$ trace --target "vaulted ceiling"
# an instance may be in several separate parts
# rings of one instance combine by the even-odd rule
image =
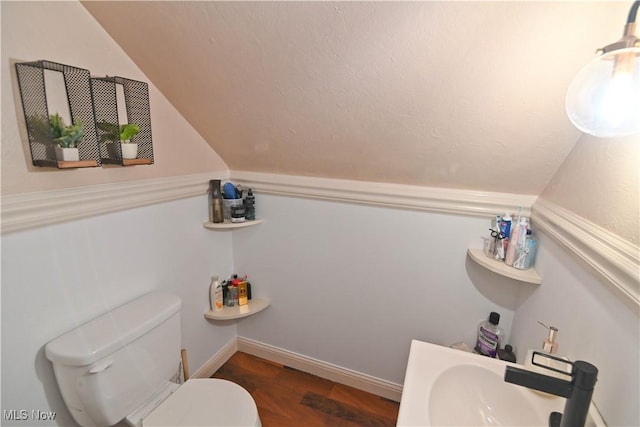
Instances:
[[[233,170],[265,172],[537,195],[543,190],[581,135],[570,123],[564,111],[565,93],[575,73],[593,57],[594,50],[620,38],[630,2],[481,2],[257,2],[167,1],[115,2],[85,1],[83,5]]]

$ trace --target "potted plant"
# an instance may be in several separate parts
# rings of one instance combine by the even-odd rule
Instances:
[[[99,129],[104,132],[101,138],[101,142],[110,141],[121,144],[122,159],[135,159],[137,155],[138,144],[130,141],[133,136],[137,135],[140,131],[139,125],[133,123],[125,124],[119,126],[115,124],[104,121],[102,121],[97,124]]]
[[[64,121],[60,115],[57,113],[49,117],[49,130],[53,142],[57,160],[68,161],[79,161],[79,156],[78,145],[83,141],[85,134],[84,127],[81,121],[77,120],[74,124],[69,125],[65,125]]]

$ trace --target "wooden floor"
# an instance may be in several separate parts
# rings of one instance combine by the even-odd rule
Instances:
[[[368,426],[396,426],[399,403],[284,366],[238,351],[211,377],[230,380],[244,387],[252,396],[256,403],[263,427]]]

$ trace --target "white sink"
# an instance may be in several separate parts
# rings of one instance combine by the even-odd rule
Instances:
[[[554,411],[563,412],[565,399],[534,391],[527,388],[504,382],[505,366],[510,365],[523,368],[523,366],[424,342],[413,340],[411,346],[398,417],[397,426],[547,426],[550,413]],[[606,426],[592,404],[586,426]]]

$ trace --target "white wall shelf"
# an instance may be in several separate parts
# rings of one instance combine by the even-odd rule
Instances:
[[[265,298],[253,298],[245,305],[230,307],[224,307],[220,310],[210,310],[204,314],[204,318],[215,320],[230,320],[242,318],[255,314],[267,308],[270,304],[270,300]]]
[[[481,266],[497,274],[513,279],[532,284],[542,284],[542,277],[532,268],[525,270],[521,270],[508,266],[503,262],[492,259],[486,256],[482,250],[478,249],[468,249],[467,252],[471,259]]]
[[[258,219],[254,220],[250,220],[238,223],[234,223],[229,221],[225,221],[221,223],[215,223],[207,221],[208,222],[203,223],[203,227],[213,230],[229,230],[248,227],[260,224],[265,221],[262,219]]]

